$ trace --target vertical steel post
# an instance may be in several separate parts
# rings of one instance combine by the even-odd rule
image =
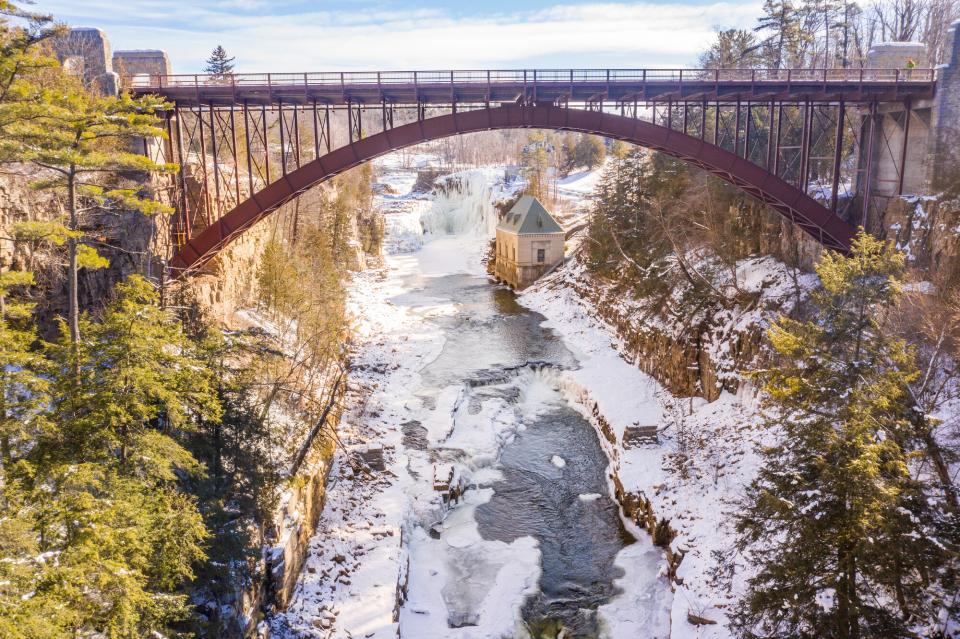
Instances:
[[[278,104],[280,142],[281,164],[282,175],[287,175],[287,167],[285,131],[285,118],[283,108],[282,99],[278,98],[277,102]]]
[[[700,138],[703,142],[706,137],[706,125],[707,103],[706,99],[703,99],[701,106],[700,131]]]
[[[326,150],[329,154],[331,150],[331,141],[332,131],[330,127],[330,108],[328,103],[325,107],[325,136]]]
[[[735,130],[733,150],[734,154],[738,156],[740,155],[740,139],[741,117],[741,101],[738,95],[736,103]]]
[[[215,120],[215,113],[212,101],[208,104],[210,111],[210,126],[213,163],[213,174],[216,198],[216,204],[217,220],[220,217],[221,197],[219,181],[219,175],[220,171],[219,166],[217,139],[217,134]]]
[[[245,145],[247,157],[248,183],[251,196],[255,193],[254,187],[252,154],[251,150],[249,124],[249,117],[248,104],[246,100],[244,100],[242,106],[243,112]]]
[[[297,168],[300,168],[301,164],[300,145],[300,137],[298,115],[298,106],[295,102],[293,105],[292,122],[293,131],[291,135],[292,139],[294,158]]]
[[[266,184],[271,184],[270,167],[270,158],[269,133],[266,105],[261,105],[261,122],[263,129],[264,157],[265,176]]]
[[[813,112],[811,103],[808,100],[805,104],[804,109],[804,118],[803,122],[804,128],[802,136],[801,149],[800,181],[799,186],[804,193],[808,192],[810,152],[810,148],[812,143],[812,128]]]
[[[668,99],[667,108],[667,128],[672,130],[673,120],[673,104],[672,99]]]
[[[783,104],[779,103],[777,111],[777,124],[774,149],[774,173],[778,178],[780,173],[781,154],[780,150],[782,133],[783,115]]]
[[[230,105],[230,116],[229,121],[231,130],[232,144],[232,151],[234,166],[234,175],[236,198],[236,204],[239,204],[241,200],[240,192],[239,169],[238,146],[237,141],[235,115],[235,105]]]
[[[683,102],[682,108],[683,110],[683,123],[682,121],[683,129],[683,133],[687,135],[688,119],[688,113],[687,102]]]
[[[829,208],[836,214],[838,201],[838,194],[843,143],[845,108],[845,103],[841,100],[838,107],[837,125],[836,129],[832,176],[831,203]]]
[[[773,163],[773,157],[772,157],[774,133],[775,107],[773,100],[771,100],[769,106],[769,122],[767,134],[768,139],[767,143],[766,162],[765,167],[767,171],[771,171]]]
[[[743,157],[748,160],[750,159],[750,138],[751,132],[752,110],[752,103],[748,101],[746,108],[745,136]]]
[[[714,130],[713,143],[715,146],[719,146],[719,131],[720,111],[721,105],[719,99],[715,105],[714,124]]]
[[[184,150],[183,141],[181,114],[178,103],[174,103],[174,111],[176,122],[177,148],[181,194],[181,201],[182,205],[181,214],[181,221],[184,232],[184,240],[190,240],[191,224],[189,204],[189,199],[187,191],[186,172],[186,165],[188,161],[188,157]]]
[[[313,126],[314,142],[315,160],[320,157],[320,148],[319,125],[318,119],[319,119],[317,107],[317,99],[312,99],[312,108]]]
[[[872,173],[874,154],[874,145],[877,105],[875,101],[870,103],[868,134],[868,143],[865,173],[865,182],[864,186],[861,219],[861,225],[866,231],[867,227],[870,201],[872,190],[872,181],[873,177]]]
[[[897,195],[903,195],[909,138],[910,121],[912,117],[912,107],[911,98],[905,99],[905,111],[904,132],[901,152]]]

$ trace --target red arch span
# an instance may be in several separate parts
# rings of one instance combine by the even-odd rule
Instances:
[[[291,172],[255,193],[183,246],[169,264],[176,274],[181,274],[202,265],[254,224],[306,190],[344,171],[392,151],[426,141],[459,134],[488,130],[512,128],[540,128],[577,131],[609,137],[660,151],[704,169],[755,197],[798,225],[807,233],[826,247],[847,253],[855,232],[854,228],[802,191],[748,160],[703,140],[642,120],[599,112],[544,105],[527,106],[517,104],[442,115],[399,126],[337,149]]]

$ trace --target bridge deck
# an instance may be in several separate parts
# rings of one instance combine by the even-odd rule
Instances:
[[[935,94],[935,72],[930,69],[789,69],[703,70],[613,69],[609,70],[530,70],[363,72],[280,74],[234,74],[222,77],[206,75],[141,75],[124,79],[136,94],[156,93],[184,105],[201,103],[225,106],[241,104],[314,103],[330,105],[361,104],[430,105],[512,103],[519,101],[544,103],[659,102],[775,101],[780,102],[809,101],[858,103],[929,99]]]

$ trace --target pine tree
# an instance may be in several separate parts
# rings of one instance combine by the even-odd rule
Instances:
[[[43,81],[40,76],[44,70],[55,68],[57,64],[56,60],[45,53],[41,44],[62,32],[64,27],[54,24],[50,16],[25,11],[5,0],[0,0],[0,161],[18,161],[20,146],[7,129],[9,125],[44,114],[46,109]],[[11,23],[8,18],[16,18],[17,24]]]
[[[793,4],[790,0],[765,0],[763,7],[764,16],[759,19],[755,31],[770,33],[763,41],[767,62],[773,68],[782,68],[801,64],[800,51],[802,43],[806,37],[802,29],[801,17]]]
[[[95,211],[138,211],[146,215],[169,214],[173,209],[155,200],[143,187],[124,188],[118,175],[124,172],[173,172],[176,165],[156,163],[144,155],[131,151],[134,143],[143,138],[160,138],[166,136],[156,115],[168,106],[153,96],[134,99],[128,95],[114,96],[97,96],[65,79],[61,87],[48,92],[45,112],[39,117],[11,124],[7,129],[16,144],[15,155],[22,161],[30,162],[48,172],[50,177],[36,181],[34,187],[43,190],[50,190],[62,195],[66,201],[67,219],[63,227],[68,249],[68,324],[71,341],[78,342],[80,338],[77,273],[80,268],[104,268],[108,263],[85,241],[80,223],[86,214]]]
[[[549,146],[545,135],[540,132],[534,132],[528,135],[527,144],[523,147],[521,158],[522,171],[527,183],[525,192],[545,202],[549,192],[548,181],[549,156],[548,151]]]
[[[560,167],[561,174],[565,177],[569,175],[577,166],[576,149],[577,141],[573,133],[567,133],[564,137],[562,142],[560,154]]]
[[[752,68],[760,66],[762,59],[760,53],[763,44],[758,42],[753,32],[736,29],[718,31],[715,43],[700,57],[700,67],[706,69],[735,69]]]
[[[158,295],[152,284],[139,276],[132,276],[117,286],[117,298],[105,308],[102,321],[95,323],[84,317],[80,325],[89,336],[79,348],[81,375],[77,384],[69,374],[61,374],[57,381],[53,413],[58,429],[38,445],[38,451],[47,459],[71,459],[114,463],[122,472],[161,481],[174,481],[176,468],[196,470],[196,463],[173,436],[191,428],[195,418],[219,419],[220,409],[209,371],[205,368],[176,318],[158,305]],[[59,344],[53,351],[62,371],[66,369],[74,349],[71,341]]]
[[[805,322],[781,317],[768,332],[779,359],[777,367],[758,374],[764,382],[769,427],[782,435],[777,443],[763,450],[764,465],[748,490],[745,508],[738,521],[739,546],[757,569],[735,623],[744,637],[829,637],[839,639],[913,637],[913,627],[935,619],[937,604],[932,583],[942,576],[951,553],[946,547],[951,534],[941,511],[927,496],[927,488],[911,474],[910,463],[916,451],[909,446],[912,408],[906,386],[917,374],[909,347],[883,330],[884,313],[897,302],[904,261],[900,252],[860,231],[850,257],[827,253],[816,268],[823,286],[812,297],[816,317]]]
[[[578,141],[574,151],[577,165],[592,170],[603,162],[606,150],[603,141],[600,137],[593,135],[582,135]]]
[[[0,467],[7,468],[19,458],[19,451],[31,443],[38,429],[42,427],[49,383],[45,375],[45,360],[34,348],[37,337],[32,316],[32,305],[11,296],[15,289],[30,286],[34,283],[32,274],[25,272],[9,272],[0,272],[0,363],[0,423]]]
[[[83,636],[96,634],[131,639],[163,631],[189,612],[183,586],[193,577],[193,566],[204,557],[203,543],[208,534],[195,500],[178,489],[184,478],[201,476],[203,468],[180,442],[199,420],[216,421],[220,416],[220,406],[209,371],[173,316],[157,305],[157,294],[146,280],[136,275],[117,287],[117,298],[104,309],[102,323],[80,318],[86,338],[79,345],[66,342],[52,348],[53,361],[57,363],[49,405],[51,427],[41,431],[29,453],[17,465],[3,484],[19,488],[6,506],[21,529],[33,530],[35,538],[22,534],[21,548],[10,553],[42,552],[57,561],[42,563],[21,579],[32,606],[57,612],[50,621],[58,630],[49,636]],[[71,369],[76,362],[80,377]]]
[[[221,80],[233,73],[235,57],[229,57],[226,51],[221,45],[217,45],[213,50],[210,56],[205,63],[204,72],[213,76],[217,79]]]

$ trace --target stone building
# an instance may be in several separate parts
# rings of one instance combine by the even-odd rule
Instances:
[[[496,228],[496,245],[495,274],[497,279],[517,289],[523,289],[563,260],[565,231],[534,196],[524,195],[509,211]]]

